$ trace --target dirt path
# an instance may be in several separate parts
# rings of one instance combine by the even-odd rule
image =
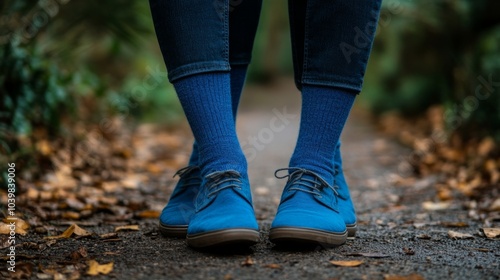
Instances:
[[[337,249],[287,250],[276,248],[266,238],[275,213],[284,182],[274,178],[274,169],[286,167],[294,145],[298,128],[299,95],[289,80],[272,87],[252,87],[246,90],[238,123],[238,129],[244,150],[249,158],[249,171],[253,190],[255,207],[261,230],[261,242],[246,252],[225,252],[217,253],[199,252],[188,248],[183,240],[163,238],[158,232],[156,219],[131,219],[130,223],[140,224],[140,231],[119,232],[117,240],[107,241],[97,238],[65,239],[42,249],[23,248],[21,253],[36,258],[24,260],[38,266],[48,267],[55,262],[60,265],[80,263],[73,253],[83,246],[88,254],[87,258],[94,258],[100,263],[115,262],[112,273],[97,278],[136,279],[500,279],[500,241],[483,238],[477,234],[483,225],[471,217],[458,201],[444,210],[432,211],[423,208],[422,203],[434,199],[433,177],[410,183],[412,187],[396,186],[397,165],[409,152],[378,134],[361,113],[353,112],[343,136],[343,146],[344,166],[357,208],[360,228],[358,236]],[[171,178],[172,171],[159,177],[145,189],[133,194],[151,205],[163,206],[175,183]],[[90,225],[85,228],[99,234],[113,231],[114,225],[103,220],[97,225]],[[336,267],[329,261],[358,260],[364,262],[356,267]],[[447,235],[450,230],[471,234],[473,239],[454,240]],[[36,243],[41,241],[41,235],[31,233],[22,240]],[[387,278],[391,275],[412,276],[405,278]],[[82,278],[96,278],[82,274]],[[255,98],[247,99],[251,95]]]

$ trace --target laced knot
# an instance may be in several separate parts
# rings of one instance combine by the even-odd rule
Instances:
[[[230,188],[234,188],[241,189],[242,184],[241,177],[240,173],[236,171],[232,170],[226,171],[220,171],[214,172],[209,174],[205,177],[207,181],[206,185],[209,191],[208,197],[212,196],[224,189]]]
[[[336,187],[332,186],[318,175],[314,172],[301,168],[293,167],[288,168],[283,168],[276,170],[275,175],[276,178],[281,179],[287,178],[287,186],[289,186],[288,190],[295,190],[304,192],[312,194],[318,196],[322,196],[321,192],[324,187],[332,189],[336,196],[339,196],[339,194]],[[283,171],[289,171],[286,175],[281,175],[277,174]],[[308,175],[305,178],[304,175]]]
[[[188,166],[178,170],[174,175],[173,177],[178,176],[182,179],[185,180],[185,184],[183,184],[183,187],[196,186],[200,185],[201,183],[201,177],[198,172],[201,170],[198,166]]]

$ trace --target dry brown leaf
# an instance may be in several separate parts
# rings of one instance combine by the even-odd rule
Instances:
[[[85,247],[81,247],[77,249],[79,250],[74,251],[70,254],[70,258],[73,260],[78,260],[84,258],[86,258],[88,255],[88,253]]]
[[[102,182],[101,187],[105,192],[110,193],[116,192],[119,188],[120,186],[118,182],[114,181],[110,181],[106,182]]]
[[[448,209],[451,205],[451,203],[449,202],[435,202],[427,201],[422,203],[422,207],[426,210],[432,211],[443,210]]]
[[[19,262],[21,263],[16,263],[14,272],[9,271],[8,273],[9,278],[6,279],[31,279],[31,277],[33,270],[34,265],[32,263],[28,262]]]
[[[126,178],[122,179],[120,183],[121,185],[122,186],[127,189],[137,189],[140,183],[146,179],[147,178],[143,176],[138,174],[130,174],[132,175],[128,175]]]
[[[489,208],[490,211],[500,211],[500,198],[497,198],[491,205]]]
[[[430,240],[431,238],[432,237],[426,234],[419,234],[421,235],[418,235],[415,237],[419,239]]]
[[[489,137],[482,140],[478,147],[478,154],[483,157],[488,155],[489,153],[495,149],[495,142],[493,138]]]
[[[467,223],[463,222],[442,222],[441,225],[445,227],[455,227],[460,228],[465,227],[469,227],[469,225]]]
[[[161,166],[157,164],[150,163],[146,165],[146,170],[147,168],[148,173],[155,174],[159,174],[163,172],[164,172],[164,170]]]
[[[241,265],[244,266],[251,266],[255,263],[250,256],[247,256],[245,260],[246,261],[241,262]]]
[[[281,265],[273,263],[271,264],[264,265],[264,267],[274,269],[280,269],[282,268]]]
[[[330,261],[330,263],[336,266],[345,267],[355,267],[359,266],[364,263],[364,261],[358,260],[352,260],[348,261]]]
[[[474,237],[470,234],[462,233],[454,231],[448,231],[448,236],[453,239],[473,239]]]
[[[448,188],[447,189],[446,185],[440,185],[442,186],[438,187],[438,195],[437,193],[438,198],[442,201],[448,201],[453,199],[453,195],[452,191]]]
[[[406,276],[398,275],[384,275],[384,280],[424,280],[426,279],[422,276],[418,274],[412,274],[408,275],[404,275]]]
[[[105,239],[116,238],[118,236],[116,232],[114,232],[110,233],[102,234],[101,233],[100,238]]]
[[[269,195],[270,192],[269,188],[265,187],[258,187],[255,189],[255,193],[256,195],[265,196]]]
[[[45,156],[49,156],[53,151],[48,141],[46,140],[41,140],[36,143],[36,148],[41,154]]]
[[[68,212],[63,212],[61,216],[62,218],[66,219],[75,220],[79,220],[81,216],[80,213],[75,212],[71,211],[66,211]]]
[[[483,231],[487,238],[495,238],[500,237],[500,228],[482,228]]]
[[[138,231],[139,229],[139,225],[124,225],[126,226],[121,226],[115,227],[115,232],[127,230]]]
[[[73,197],[68,197],[65,202],[71,208],[79,211],[84,209],[86,205],[79,200]]]
[[[69,226],[62,234],[54,236],[48,236],[43,238],[48,239],[54,239],[69,238],[74,234],[78,236],[89,236],[92,234],[91,233],[83,229],[75,224],[73,224]]]
[[[159,218],[160,214],[160,212],[155,210],[146,210],[137,214],[138,217],[143,218]]]
[[[113,269],[113,262],[112,262],[105,264],[100,265],[97,261],[93,260],[90,260],[88,263],[89,266],[87,272],[88,275],[96,276],[100,274],[106,275],[110,273]]]
[[[407,255],[415,255],[415,251],[411,248],[403,248],[403,252]]]
[[[490,252],[491,250],[487,248],[479,248],[465,247],[467,249],[474,250],[482,252]]]
[[[18,234],[23,235],[23,236],[27,234],[27,229],[29,228],[29,224],[24,221],[24,220],[17,218],[13,219],[11,218],[7,218],[2,221],[4,222],[0,222],[0,234],[10,234],[10,231],[13,230]],[[12,223],[16,224],[15,225],[15,226],[11,224]]]

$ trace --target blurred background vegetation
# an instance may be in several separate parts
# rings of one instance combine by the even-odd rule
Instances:
[[[165,70],[154,32],[147,1],[141,0],[39,0],[5,0],[0,3],[0,147],[3,161],[15,159],[19,162],[37,162],[32,156],[37,141],[29,141],[37,137],[59,138],[74,137],[71,128],[77,122],[97,123],[110,116],[125,116],[129,124],[146,121],[173,122],[182,116],[175,94],[165,75]],[[500,96],[498,92],[500,84],[500,2],[496,0],[385,0],[383,9],[360,103],[377,115],[397,111],[402,118],[422,117],[433,106],[439,105],[443,112],[444,130],[464,138],[490,136],[498,142],[500,138]],[[254,52],[254,60],[249,73],[249,83],[270,83],[279,76],[292,74],[290,42],[286,5],[286,0],[265,1]]]

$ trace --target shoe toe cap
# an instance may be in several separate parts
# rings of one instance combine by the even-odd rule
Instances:
[[[220,230],[241,228],[258,230],[258,226],[252,205],[242,198],[232,193],[232,190],[228,190],[220,192],[212,203],[208,206],[195,214],[189,224],[188,230],[188,234],[206,233],[207,232]]]

